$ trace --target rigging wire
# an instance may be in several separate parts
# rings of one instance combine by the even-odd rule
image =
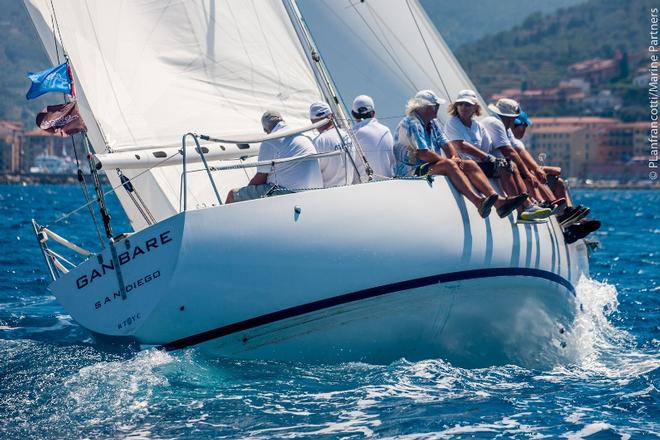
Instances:
[[[364,17],[357,7],[355,3],[351,3],[351,5],[364,24],[365,24],[376,40],[383,48],[389,57],[392,61],[397,67],[400,71],[404,78],[409,82],[413,89],[417,89],[417,88],[413,80],[407,75],[405,71],[396,58],[392,53],[392,48],[388,49],[381,39],[375,31]]]
[[[71,136],[71,140],[72,142],[77,169],[77,178],[81,186],[81,189],[86,202],[90,202],[92,200],[91,196],[87,187],[87,183],[84,177],[84,174],[81,168],[74,136]],[[104,243],[97,219],[91,204],[88,204],[89,211],[92,218],[99,241],[102,247],[104,247]]]
[[[446,95],[449,101],[451,101],[451,97],[441,74],[438,68],[435,60],[425,39],[419,24],[417,20],[410,4],[410,0],[405,0],[407,6],[409,10],[414,22],[417,29],[422,40],[436,72],[439,78],[444,89]]]
[[[90,205],[96,202],[96,200],[91,200],[90,202],[86,203],[54,220],[51,224],[56,224],[62,221],[81,210]],[[143,170],[131,178],[128,179],[129,182],[132,182],[139,177],[148,172],[173,158],[177,157],[176,154],[168,157],[148,168]],[[102,193],[103,197],[111,193],[124,186],[125,182],[123,182],[113,187],[107,191]],[[46,228],[50,227],[50,224],[45,225]]]
[[[148,209],[143,200],[140,196],[136,189],[129,180],[118,167],[116,171],[119,178],[122,183],[125,190],[148,225],[151,225],[156,222],[154,217]]]
[[[68,62],[68,56],[64,44],[56,14],[53,2],[53,0],[50,0],[51,7],[52,13],[52,18],[54,22],[54,27],[57,31],[58,38],[63,51],[63,55]],[[53,36],[55,40],[56,51],[59,63],[59,52],[57,46],[57,42],[55,32]]]
[[[75,140],[75,136],[71,135],[70,137],[76,163],[77,171],[77,179],[80,185],[86,204],[89,208],[90,215],[92,219],[100,243],[103,249],[105,246],[96,216],[90,202],[92,199],[88,189],[84,174],[81,168],[80,160],[77,152],[77,148]],[[59,48],[61,45],[64,58],[67,63],[69,63],[69,59],[64,45],[60,27],[54,5],[53,0],[50,0],[51,12],[51,25],[53,29],[53,37],[55,50],[58,64],[60,63],[60,57]],[[64,101],[69,102],[68,96],[64,93]],[[59,39],[59,46],[58,43],[58,37]]]
[[[304,51],[308,57],[308,61],[317,81],[325,98],[333,110],[336,120],[342,124],[353,143],[364,165],[369,180],[371,180],[373,171],[368,161],[360,144],[351,129],[351,121],[347,114],[345,105],[320,54],[307,25],[295,2],[290,0],[283,3],[291,20]]]
[[[50,0],[54,43],[58,62],[59,64],[60,58],[57,37],[62,48],[63,55],[67,63],[69,63],[69,58],[63,40],[53,1],[54,0]],[[130,198],[139,212],[140,212],[148,225],[156,222],[146,204],[136,191],[137,200],[133,195],[129,193]],[[118,107],[126,125],[128,131],[133,138],[134,136],[130,128],[127,123],[122,110],[119,106],[119,102],[111,82],[110,85]],[[100,50],[100,43],[90,13],[88,6],[87,8],[87,14],[91,23],[98,49]],[[101,214],[104,219],[104,224],[106,219],[109,221],[109,215],[105,206],[105,202],[101,200],[102,210]],[[98,176],[94,176],[95,172],[91,168],[90,162],[90,171],[96,184],[100,185],[100,181],[98,180]],[[103,132],[97,120],[95,120],[97,127],[103,138],[105,138]],[[91,215],[98,230],[97,220],[94,215]],[[89,196],[85,185],[86,201]],[[101,197],[100,186],[97,190],[97,194]],[[66,93],[64,96],[65,102],[69,102]],[[105,59],[103,59],[104,66],[107,74],[107,67],[105,64]],[[76,156],[78,167],[80,174],[80,165]],[[111,151],[105,141],[106,146],[106,150]],[[89,141],[85,132],[85,140]],[[75,144],[73,144],[75,153]],[[87,147],[88,152],[89,154],[89,147]],[[105,244],[101,241],[102,246]]]

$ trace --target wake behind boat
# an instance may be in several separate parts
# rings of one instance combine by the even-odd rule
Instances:
[[[555,217],[544,223],[515,222],[513,216],[482,219],[477,210],[441,176],[372,181],[364,172],[359,183],[331,188],[297,188],[298,192],[227,205],[222,203],[230,189],[244,185],[253,177],[258,145],[268,137],[252,135],[257,116],[267,108],[281,108],[296,133],[310,129],[303,113],[308,103],[321,99],[334,104],[339,120],[346,123],[341,98],[367,92],[378,101],[383,120],[391,123],[401,115],[400,107],[414,91],[431,86],[451,96],[472,85],[416,2],[295,2],[200,1],[146,8],[141,2],[123,2],[121,6],[81,2],[55,6],[47,1],[25,0],[29,11],[53,62],[65,48],[77,79],[80,110],[89,127],[85,136],[96,153],[90,155],[92,174],[105,170],[136,232],[114,235],[106,215],[104,250],[94,255],[35,223],[36,231],[54,281],[49,288],[76,320],[98,336],[173,349],[195,345],[223,356],[323,362],[389,362],[403,357],[413,360],[440,356],[462,366],[480,366],[505,363],[540,365],[562,361],[564,343],[579,310],[574,285],[588,270],[587,247],[582,239],[568,246]],[[48,246],[49,238],[89,257],[79,265],[66,262]],[[365,22],[380,25],[356,40],[346,30]],[[104,210],[102,190],[95,191]],[[53,34],[58,35],[58,48],[53,47]]]

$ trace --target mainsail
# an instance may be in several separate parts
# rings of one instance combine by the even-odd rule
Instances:
[[[475,88],[416,0],[297,0],[298,6],[323,60],[331,74],[335,85],[345,104],[349,106],[356,95],[365,94],[372,96],[376,102],[377,118],[393,129],[403,115],[406,101],[420,89],[431,89],[449,101],[455,98],[460,89]],[[439,113],[440,118],[447,118],[442,108]]]
[[[54,46],[54,35],[70,57],[78,87],[79,106],[89,128],[89,136],[96,151],[126,152],[148,148],[175,147],[181,144],[182,135],[189,132],[217,135],[252,133],[260,129],[259,120],[261,113],[268,109],[280,110],[291,127],[308,125],[307,110],[309,103],[322,97],[293,26],[283,4],[278,1],[240,0],[198,0],[176,1],[127,0],[110,1],[98,0],[55,2],[44,0],[25,0],[28,10],[51,60],[55,63],[63,48]],[[181,164],[167,167],[121,170],[128,178],[138,176],[133,184],[140,196],[138,202],[122,189],[118,191],[119,198],[135,230],[178,213],[180,208]],[[203,207],[217,203],[205,173],[191,173],[188,177],[188,205]],[[244,169],[217,174],[216,179],[222,194],[232,187],[244,185],[249,177]],[[106,170],[113,186],[119,184],[118,172]],[[138,209],[141,200],[145,206]]]

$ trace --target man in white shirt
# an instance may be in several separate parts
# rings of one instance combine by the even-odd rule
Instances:
[[[319,134],[313,141],[317,152],[324,153],[341,150],[345,153],[336,156],[321,158],[318,160],[320,167],[323,180],[323,185],[325,188],[350,184],[353,183],[356,176],[355,170],[357,163],[355,160],[356,156],[354,147],[347,133],[334,125],[334,121],[330,120],[328,123],[318,128]],[[324,102],[315,102],[310,106],[309,113],[311,122],[315,123],[323,119],[329,118],[334,115],[328,104]]]
[[[395,161],[393,150],[394,141],[390,129],[384,125],[378,122],[375,116],[375,106],[372,98],[366,95],[359,95],[354,99],[352,107],[352,115],[358,121],[352,128],[354,134],[367,160],[373,171],[376,180],[392,177]]]
[[[492,154],[499,158],[507,160],[510,169],[514,176],[514,181],[516,188],[504,188],[509,193],[514,192],[519,194],[525,191],[526,187],[523,179],[528,178],[530,173],[520,157],[512,146],[508,134],[508,129],[512,127],[515,119],[520,113],[520,107],[517,101],[506,98],[502,98],[495,104],[491,104],[487,107],[496,115],[486,117],[480,121],[481,125],[485,128],[491,139],[493,146]],[[521,220],[533,220],[546,218],[550,216],[552,212],[549,208],[540,207],[530,196],[530,200],[526,201],[526,208],[520,215]]]
[[[225,203],[239,202],[308,188],[318,188],[322,186],[322,180],[318,162],[314,160],[301,160],[282,163],[257,166],[257,172],[246,187],[230,190]],[[258,158],[258,162],[311,155],[316,153],[313,143],[308,137],[298,134],[281,138],[264,141],[261,145]],[[261,118],[263,130],[268,134],[284,129],[286,125],[280,113],[275,111],[266,111]]]

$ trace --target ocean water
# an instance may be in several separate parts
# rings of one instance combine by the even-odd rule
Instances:
[[[89,333],[71,319],[46,289],[48,277],[29,222],[34,216],[44,225],[79,205],[82,200],[78,186],[0,186],[0,420],[0,438],[388,438],[595,438],[660,438],[660,191],[576,190],[575,199],[592,207],[592,214],[603,221],[603,228],[596,235],[603,244],[591,261],[591,279],[582,280],[576,291],[586,310],[579,322],[576,362],[547,370],[531,370],[512,365],[478,369],[460,369],[439,359],[412,362],[402,359],[389,365],[350,364],[316,365],[210,358],[193,348],[169,353],[153,350],[102,346],[94,342]],[[85,210],[52,227],[58,232],[93,250],[96,236]],[[110,200],[117,232],[126,226],[115,201]]]

